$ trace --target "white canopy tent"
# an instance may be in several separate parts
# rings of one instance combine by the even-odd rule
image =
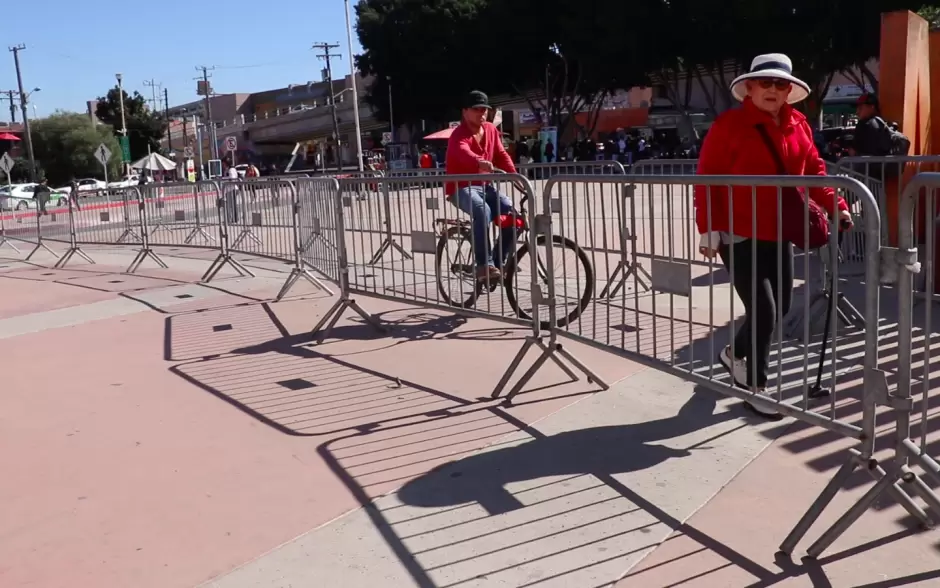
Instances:
[[[177,169],[177,164],[173,161],[163,156],[158,153],[154,152],[139,160],[131,164],[131,168],[137,170],[162,171],[171,171]]]

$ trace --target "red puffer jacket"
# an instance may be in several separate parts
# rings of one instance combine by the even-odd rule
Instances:
[[[815,147],[812,131],[804,115],[788,105],[784,106],[780,114],[782,125],[776,125],[768,114],[758,109],[748,97],[741,108],[727,111],[719,116],[709,130],[701,151],[697,173],[703,175],[779,175],[777,164],[756,128],[757,124],[765,124],[789,175],[826,175],[826,168]],[[732,187],[733,197],[729,199],[727,186],[695,186],[696,223],[700,233],[719,232],[732,233],[741,237],[770,241],[777,241],[777,189],[773,187],[754,188],[746,186]],[[815,188],[809,191],[812,198],[833,216],[837,213],[832,188]],[[840,197],[837,204],[838,210],[848,210],[845,201]],[[711,226],[708,223],[708,205],[710,201]],[[756,216],[756,234],[753,220]]]

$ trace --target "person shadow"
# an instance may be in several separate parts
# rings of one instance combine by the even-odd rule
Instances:
[[[719,395],[697,386],[694,394],[674,416],[640,423],[585,428],[546,436],[524,425],[526,431],[535,438],[517,445],[482,452],[442,466],[405,484],[396,495],[405,504],[418,507],[439,508],[477,503],[491,515],[503,514],[522,508],[523,504],[506,488],[509,484],[552,476],[591,474],[602,477],[638,471],[654,467],[668,460],[691,456],[697,447],[675,448],[658,443],[725,422],[750,416],[740,405],[733,405],[723,412],[715,413]]]

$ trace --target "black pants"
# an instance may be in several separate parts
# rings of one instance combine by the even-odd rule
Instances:
[[[765,241],[746,240],[730,246],[720,245],[719,254],[730,275],[734,288],[745,307],[745,319],[735,335],[733,350],[736,359],[745,359],[747,364],[747,386],[762,387],[766,386],[768,358],[778,315],[785,318],[791,307],[793,283],[793,250],[791,244]]]

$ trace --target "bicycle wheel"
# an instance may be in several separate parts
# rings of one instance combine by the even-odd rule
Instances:
[[[462,308],[469,308],[473,307],[480,292],[475,276],[475,266],[473,262],[472,245],[472,237],[469,227],[450,227],[442,233],[437,245],[435,264],[435,274],[439,292],[443,300],[449,305]]]
[[[560,268],[558,260],[559,254],[573,253],[579,267],[566,267],[565,270],[578,277],[581,291],[577,293],[576,306],[557,317],[556,327],[563,327],[576,320],[585,310],[593,297],[594,285],[594,271],[590,261],[586,254],[573,240],[555,234],[552,238],[553,244],[556,270]],[[519,304],[516,296],[519,291],[524,297],[529,291],[528,285],[523,286],[517,290],[516,283],[520,272],[526,273],[530,271],[529,262],[525,257],[530,254],[529,242],[525,241],[520,247],[505,274],[504,281],[508,302],[519,317],[528,320],[532,319],[530,312]],[[537,238],[537,246],[546,247],[546,238],[543,234]],[[556,300],[567,300],[569,292],[561,293],[556,291]],[[541,327],[547,330],[551,323],[545,317],[541,321]],[[539,275],[538,281],[545,291],[545,275]],[[539,266],[544,268],[545,264],[544,256],[540,256]]]

